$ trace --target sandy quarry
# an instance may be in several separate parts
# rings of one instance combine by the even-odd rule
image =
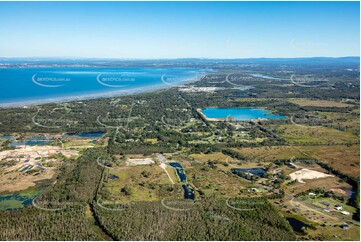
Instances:
[[[304,168],[300,170],[292,173],[289,175],[292,180],[297,180],[302,183],[306,183],[302,180],[312,179],[315,179],[328,177],[332,177],[332,175],[330,175],[320,172]]]
[[[53,146],[28,146],[22,147],[12,150],[0,151],[0,160],[3,166],[0,166],[0,192],[10,192],[23,190],[35,185],[35,182],[47,179],[51,179],[54,175],[60,163],[60,161],[54,158],[49,158],[50,156],[61,153],[67,157],[76,156],[80,153],[76,150],[64,150],[59,147]],[[51,167],[47,166],[50,161],[52,163]]]
[[[126,162],[126,166],[132,166],[143,165],[147,165],[154,164],[155,163],[153,159],[151,158],[145,158],[143,159],[128,159]]]

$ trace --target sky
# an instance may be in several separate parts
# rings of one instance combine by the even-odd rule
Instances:
[[[287,57],[307,57],[322,56],[326,57],[359,56],[360,48],[360,2],[25,2],[0,2],[0,57],[64,57],[87,58],[136,58],[143,59],[166,58],[230,58]]]

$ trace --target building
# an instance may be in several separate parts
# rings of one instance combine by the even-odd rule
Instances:
[[[341,210],[342,208],[342,206],[340,205],[335,205],[335,209],[337,210]]]
[[[344,215],[349,215],[350,213],[346,211],[345,211],[340,212]]]
[[[348,224],[344,224],[340,226],[342,229],[348,230],[349,229],[349,225]]]

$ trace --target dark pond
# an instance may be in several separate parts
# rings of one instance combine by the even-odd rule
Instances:
[[[289,223],[295,232],[299,233],[303,233],[305,232],[301,229],[304,227],[306,228],[310,226],[306,224],[297,219],[289,217],[290,218],[286,218],[286,219]]]
[[[194,192],[193,189],[192,189],[186,185],[184,184],[183,183],[182,187],[184,191],[184,198],[186,199],[190,199],[194,200],[195,198]]]
[[[255,175],[262,176],[266,173],[266,170],[262,168],[232,168],[233,171],[237,173],[250,173]]]
[[[119,178],[119,176],[113,174],[109,174],[108,177],[109,179],[114,180],[118,180]]]
[[[66,137],[73,138],[99,138],[105,135],[105,132],[87,132],[87,133],[71,134],[65,134],[61,137],[64,138],[68,138]]]
[[[185,175],[183,167],[178,163],[176,162],[172,162],[168,164],[171,164],[169,165],[176,169],[176,171],[179,177],[181,182],[186,182],[186,175]]]
[[[177,174],[180,179],[181,183],[186,182],[186,175],[185,175],[183,167],[177,162],[170,162],[169,165],[176,169]],[[192,187],[186,184],[182,184],[182,187],[184,191],[184,198],[186,199],[190,199],[194,200],[195,198],[194,189],[193,191]]]

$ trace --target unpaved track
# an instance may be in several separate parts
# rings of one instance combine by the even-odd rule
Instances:
[[[161,163],[159,166],[164,170],[172,183],[173,184],[175,184],[171,177],[170,176],[170,175],[166,169],[166,167],[167,167],[165,163]]]

